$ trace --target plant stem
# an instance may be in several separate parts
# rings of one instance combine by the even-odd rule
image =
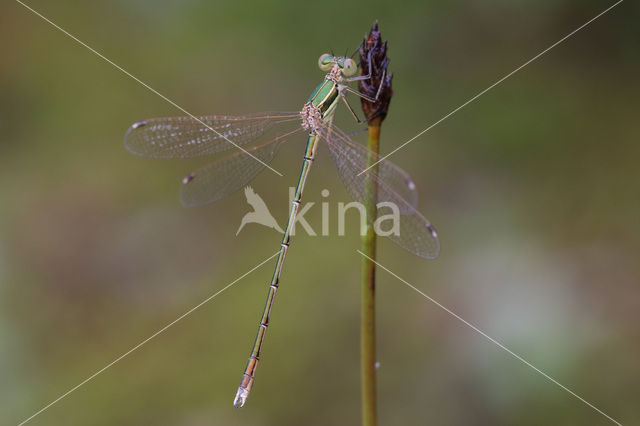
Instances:
[[[376,375],[375,288],[376,233],[374,224],[377,216],[377,193],[378,185],[376,179],[378,168],[380,127],[387,114],[392,94],[392,73],[388,72],[387,41],[382,41],[377,20],[359,48],[361,76],[370,71],[369,78],[361,79],[358,85],[361,93],[366,94],[370,99],[361,98],[361,105],[368,123],[368,147],[367,170],[364,202],[367,218],[367,228],[362,240],[362,271],[361,294],[361,376],[362,422],[363,426],[375,426],[377,422]],[[376,99],[372,103],[371,98]]]
[[[377,422],[376,377],[376,343],[375,320],[375,266],[374,262],[362,256],[361,308],[361,372],[362,422],[363,426],[375,426]],[[373,224],[375,220],[377,211],[376,201],[377,197],[377,186],[374,180],[369,179],[366,185],[365,209],[368,217],[366,233],[362,238],[362,252],[371,259],[376,259],[376,234]],[[368,147],[374,154],[379,154],[380,118],[376,118],[368,122]],[[375,162],[377,157],[371,155],[367,162],[369,167]],[[377,165],[372,168],[373,174],[377,173]]]

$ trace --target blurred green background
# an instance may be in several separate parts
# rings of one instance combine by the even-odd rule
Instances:
[[[380,241],[380,262],[625,425],[637,422],[640,385],[640,264],[639,71],[638,5],[627,1],[394,155],[392,159],[414,177],[420,192],[420,210],[436,225],[442,241],[441,257],[433,262],[418,259],[387,241]],[[180,178],[205,161],[154,161],[129,155],[122,146],[124,132],[134,120],[183,114],[13,1],[0,6],[0,310],[0,424],[17,424],[278,250],[280,235],[270,229],[250,224],[236,237],[234,232],[248,209],[242,192],[205,208],[185,209],[178,201]],[[322,52],[353,50],[376,18],[389,45],[395,93],[382,135],[382,152],[395,148],[613,3],[601,1],[312,2],[116,1],[82,2],[31,0],[28,4],[191,112],[239,114],[269,110],[298,110],[322,76],[315,63]],[[349,425],[359,423],[359,242],[355,215],[348,236],[309,237],[300,232],[289,252],[254,391],[243,411],[232,408],[232,400],[253,339],[272,270],[272,261],[32,420],[31,425]],[[383,271],[378,276],[379,424],[470,425],[611,425],[608,420]],[[284,178],[265,171],[253,185],[282,225],[288,210],[288,188],[297,181],[304,140],[296,147],[290,142],[273,165],[286,174]],[[334,218],[337,201],[349,200],[326,151],[322,149],[308,183],[304,200],[317,202],[307,218],[319,228],[321,189],[329,188]],[[338,123],[349,133],[359,130],[343,107]]]

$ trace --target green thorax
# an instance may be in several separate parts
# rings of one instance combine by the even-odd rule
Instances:
[[[334,81],[325,78],[323,82],[318,85],[308,100],[309,103],[318,108],[323,116],[334,109],[337,102],[339,93],[337,85]]]

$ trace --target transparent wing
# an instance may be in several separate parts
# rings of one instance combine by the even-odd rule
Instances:
[[[262,113],[248,116],[204,116],[196,118],[186,117],[155,118],[141,121],[133,124],[126,132],[124,143],[127,150],[134,154],[151,158],[189,158],[214,154],[239,147],[244,147],[259,138],[275,125],[282,123],[292,123],[300,118],[299,113]]]
[[[384,160],[377,164],[377,175],[381,181],[406,201],[413,208],[407,211],[410,214],[417,205],[418,197],[416,185],[407,173],[390,161]],[[342,145],[345,153],[348,153],[351,162],[355,167],[360,169],[358,173],[368,167],[367,162],[369,158],[378,160],[379,156],[371,151],[362,144],[355,143],[352,139],[336,126],[325,123],[326,128],[325,134],[331,133],[333,140],[337,143]],[[401,210],[403,214],[406,211]]]
[[[266,166],[242,151],[238,151],[218,159],[195,171],[183,179],[183,184],[181,188],[181,202],[188,207],[194,207],[199,206],[217,201],[241,189],[257,176]],[[275,157],[280,146],[295,134],[302,133],[302,127],[298,127],[269,139],[265,142],[246,149],[252,155],[267,164]]]
[[[416,208],[415,186],[406,173],[390,162],[385,159],[378,164],[378,174],[370,170],[359,175],[367,166],[367,155],[371,155],[374,159],[378,157],[365,147],[357,144],[339,129],[331,124],[325,123],[318,130],[321,138],[326,142],[334,162],[350,196],[356,201],[363,203],[365,199],[367,185],[371,180],[377,183],[377,203],[387,203],[385,207],[377,209],[379,216],[393,214],[393,206],[397,207],[399,214],[399,223],[396,231],[382,227],[385,235],[401,247],[422,258],[431,259],[438,257],[440,247],[437,234],[433,226]]]

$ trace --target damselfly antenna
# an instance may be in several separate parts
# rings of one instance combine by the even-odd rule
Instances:
[[[353,59],[353,58],[358,51],[359,53],[359,51],[363,45],[364,41],[364,39],[357,47],[354,51],[349,57],[349,58]]]

